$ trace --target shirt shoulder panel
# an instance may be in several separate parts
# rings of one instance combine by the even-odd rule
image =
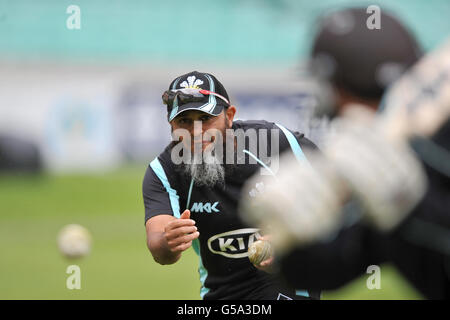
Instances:
[[[173,185],[173,179],[171,179],[174,173],[170,164],[167,160],[168,149],[166,147],[166,150],[149,164],[144,177],[142,188],[145,210],[145,221],[154,216],[161,214],[171,214],[178,218],[180,214],[179,197],[176,190]],[[169,161],[170,159],[170,152],[169,154]]]
[[[274,129],[276,128],[275,123],[264,120],[237,120],[233,122],[233,129],[242,129],[246,130],[251,128],[254,129]]]
[[[245,121],[241,120],[233,121],[233,129],[241,129],[245,131],[249,129],[253,129],[257,131],[263,129],[267,130],[267,137],[268,149],[271,155],[278,154],[280,155],[286,152],[290,152],[300,161],[304,161],[308,162],[312,152],[318,149],[314,143],[305,137],[303,133],[291,130],[286,128],[282,125],[277,123],[264,120],[249,120]],[[278,130],[278,146],[273,145],[272,135],[271,130]]]
[[[290,149],[298,161],[308,161],[308,157],[305,155],[310,155],[312,150],[318,150],[317,146],[311,141],[305,137],[303,133],[291,131],[280,124],[275,124],[282,132],[282,138],[280,138],[280,150],[283,151],[287,149]]]

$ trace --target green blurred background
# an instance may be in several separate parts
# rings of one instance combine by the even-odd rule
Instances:
[[[91,86],[93,94],[84,96],[87,105],[91,105],[99,83],[120,66],[121,73],[118,77],[124,88],[138,78],[124,71],[128,66],[145,65],[150,79],[159,78],[153,97],[160,105],[160,87],[167,85],[170,76],[160,77],[166,69],[186,72],[193,66],[213,65],[238,76],[242,66],[258,71],[268,70],[267,82],[273,69],[291,68],[308,55],[315,18],[325,12],[350,5],[366,6],[375,4],[394,13],[406,22],[426,50],[433,48],[450,33],[450,2],[446,0],[344,1],[340,0],[300,1],[295,0],[159,1],[133,0],[126,1],[90,0],[0,0],[0,64],[9,71],[0,76],[0,132],[25,132],[45,148],[50,143],[45,137],[45,125],[33,125],[38,122],[45,123],[50,117],[47,111],[60,101],[60,95],[76,101],[78,87]],[[191,248],[176,265],[162,266],[154,262],[146,246],[141,183],[147,165],[158,151],[152,150],[138,161],[127,162],[129,154],[120,161],[109,164],[106,171],[99,162],[97,170],[76,173],[48,167],[43,173],[32,175],[3,172],[0,176],[0,299],[199,299],[200,282],[197,271],[198,258]],[[367,290],[365,275],[334,292],[324,292],[324,299],[422,299],[392,266],[384,265],[381,269],[381,290]],[[72,223],[81,224],[90,230],[94,239],[92,253],[82,260],[67,261],[58,253],[56,241],[57,233],[63,226]],[[66,285],[66,267],[77,263],[81,268],[81,290],[67,290]],[[81,30],[66,29],[66,8],[73,3],[81,8]],[[121,90],[111,86],[102,92],[104,104],[108,105],[110,96]],[[54,130],[61,137],[58,146],[65,144],[67,136],[80,133],[74,129],[70,133]],[[98,82],[92,75],[99,65],[103,66]],[[160,133],[163,145],[169,134],[167,126],[167,133]],[[60,155],[53,151],[48,153],[51,160]],[[140,126],[130,121],[131,132]],[[146,117],[146,112],[137,115],[138,120]]]
[[[162,266],[154,262],[146,247],[143,207],[141,199],[141,183],[146,165],[128,167],[102,175],[55,175],[49,174],[34,176],[0,175],[0,278],[0,299],[199,299],[200,282],[197,271],[198,258],[193,250],[189,249],[177,264]],[[336,291],[323,293],[323,299],[421,299],[420,295],[399,275],[395,268],[386,265],[381,267],[381,289],[368,290],[366,286],[367,274]],[[68,223],[78,223],[88,228],[93,235],[93,246],[91,254],[84,259],[69,261],[62,257],[58,251],[56,241],[58,231]],[[70,290],[66,288],[66,267],[75,263],[81,267],[81,290]]]

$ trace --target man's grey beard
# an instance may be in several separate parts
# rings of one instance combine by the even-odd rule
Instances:
[[[225,182],[225,171],[224,167],[219,159],[215,156],[210,153],[204,153],[202,163],[199,163],[202,156],[202,154],[194,154],[194,161],[191,161],[191,163],[184,166],[185,173],[189,174],[194,180],[196,184],[202,186],[213,187],[217,185],[224,186]]]

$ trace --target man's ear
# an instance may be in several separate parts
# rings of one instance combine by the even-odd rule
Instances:
[[[236,112],[237,111],[235,106],[232,105],[225,109],[225,110],[228,127],[231,127],[233,122],[234,117]]]

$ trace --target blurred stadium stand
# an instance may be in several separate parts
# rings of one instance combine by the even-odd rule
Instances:
[[[265,118],[302,131],[320,146],[320,130],[326,127],[326,118],[311,122],[312,108],[328,102],[326,95],[299,72],[302,59],[307,57],[316,18],[326,11],[352,5],[366,6],[375,4],[396,14],[412,29],[425,49],[434,48],[450,32],[450,20],[440,18],[450,16],[450,2],[446,0],[348,1],[333,0],[309,1],[283,0],[174,1],[42,0],[0,0],[0,133],[25,137],[40,147],[46,167],[55,170],[112,168],[126,161],[148,161],[169,141],[169,132],[160,100],[161,93],[175,76],[194,70],[206,71],[215,74],[229,91],[233,103],[238,106],[238,118]],[[78,5],[81,10],[81,30],[69,30],[66,26],[67,15],[66,10],[69,5]]]

